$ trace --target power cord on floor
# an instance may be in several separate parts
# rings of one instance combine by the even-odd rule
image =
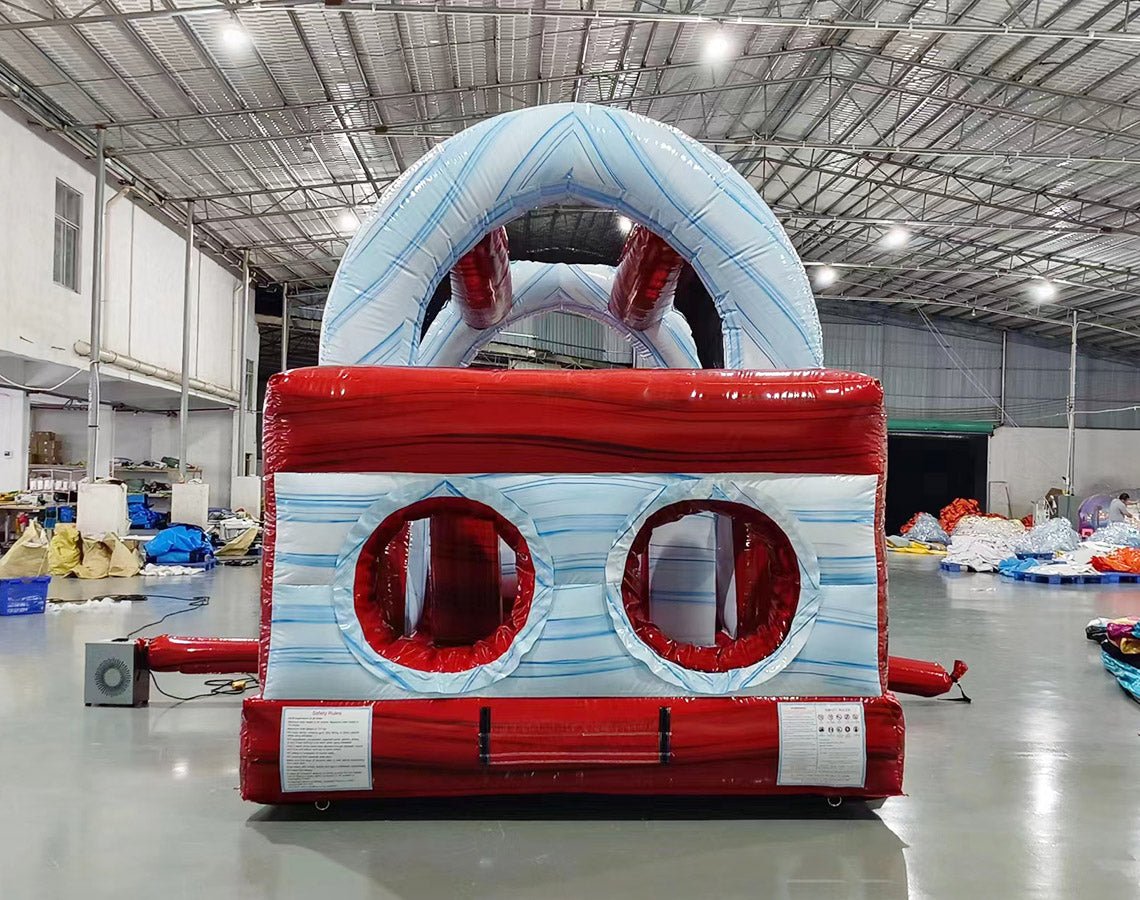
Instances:
[[[179,600],[187,602],[187,606],[169,613],[159,619],[139,627],[120,638],[114,639],[118,641],[126,641],[140,632],[160,624],[171,617],[208,606],[210,602],[210,596],[198,596],[191,598],[187,598],[170,595],[149,594],[148,599],[158,598]]]
[[[230,679],[231,678],[210,679],[204,680],[204,686],[209,687],[209,691],[189,696],[180,696],[174,695],[162,689],[153,671],[150,675],[153,686],[160,694],[181,703],[204,698],[231,696],[239,696],[260,687],[258,679],[252,675],[246,675],[240,678]]]
[[[953,702],[959,702],[972,703],[972,699],[965,692],[960,683],[955,682],[955,685],[960,693],[960,696],[956,697],[941,698]]]

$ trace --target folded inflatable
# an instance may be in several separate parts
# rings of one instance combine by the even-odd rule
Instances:
[[[881,799],[901,792],[904,719],[888,684],[883,508],[886,427],[881,387],[870,377],[821,369],[819,324],[801,264],[771,212],[733,168],[681,133],[629,113],[569,103],[492,118],[438,146],[389,189],[346,253],[325,313],[320,366],[276,375],[267,392],[264,427],[267,501],[259,667],[262,693],[243,704],[242,796],[267,803],[365,797],[570,792],[626,794],[804,794]],[[478,371],[459,368],[511,321],[557,309],[595,318],[627,336],[651,368],[601,371]],[[510,261],[503,224],[535,207],[569,201],[617,209],[636,222],[617,268]],[[692,266],[713,298],[724,341],[725,370],[700,370],[689,324],[671,305],[683,265]],[[440,279],[452,277],[452,300],[425,330],[425,309]]]

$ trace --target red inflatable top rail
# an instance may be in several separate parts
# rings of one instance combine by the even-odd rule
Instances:
[[[615,275],[609,307],[611,313],[634,329],[643,330],[661,321],[673,300],[683,260],[664,240],[642,226],[635,226],[627,239]]]
[[[869,376],[825,370],[783,372],[711,370],[500,371],[432,368],[362,367],[316,367],[285,372],[270,379],[265,404],[265,471],[418,472],[449,474],[480,472],[762,472],[838,474],[881,474],[884,468],[886,425],[881,385]]]
[[[508,236],[505,228],[498,228],[487,235],[470,251],[460,259],[451,274],[452,298],[458,305],[463,319],[471,328],[484,329],[499,324],[510,312],[512,301],[512,285],[510,273]]]

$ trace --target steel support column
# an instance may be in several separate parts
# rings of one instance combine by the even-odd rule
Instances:
[[[999,419],[999,424],[1004,426],[1007,422],[1006,409],[1007,373],[1007,354],[1008,330],[1002,330],[1001,337],[1001,363],[1000,370]]]
[[[90,332],[91,351],[89,368],[86,477],[88,481],[94,481],[98,477],[97,462],[99,447],[99,412],[101,388],[100,382],[103,286],[105,195],[106,181],[105,129],[99,128],[97,134],[96,175],[94,206],[92,277]]]
[[[184,299],[183,314],[180,399],[179,416],[179,470],[180,480],[185,482],[187,473],[188,419],[189,409],[190,351],[190,341],[193,280],[194,205],[191,201],[187,206],[186,233],[186,245],[184,271]]]
[[[247,368],[248,364],[247,353],[250,290],[249,249],[243,251],[242,264],[242,300],[240,310],[239,345],[239,398],[238,407],[237,456],[236,475],[243,476],[249,474],[246,470],[246,416],[249,403]]]
[[[1067,425],[1068,433],[1067,476],[1068,489],[1070,493],[1075,493],[1075,421],[1076,389],[1078,314],[1076,310],[1072,311],[1069,376],[1069,386],[1067,402]]]
[[[289,325],[289,314],[288,283],[282,284],[282,322],[280,364],[280,371],[286,371],[288,367]]]

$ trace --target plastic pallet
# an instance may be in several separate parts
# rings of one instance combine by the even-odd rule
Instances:
[[[1125,584],[1135,584],[1140,583],[1140,574],[1132,573],[1106,572],[1099,575],[1103,583],[1116,584],[1124,583]]]
[[[1024,581],[1043,584],[1130,584],[1140,583],[1140,575],[1132,573],[1120,573],[1112,572],[1092,574],[1068,575],[1028,572],[1016,572],[1006,576],[1018,581]]]
[[[1016,555],[1018,559],[1052,560],[1055,558],[1055,553],[1051,552],[1018,552]]]
[[[1070,575],[1030,572],[1016,572],[1011,574],[1014,580],[1042,584],[1097,584],[1102,582],[1102,576],[1089,574]]]
[[[211,557],[203,562],[175,564],[188,568],[192,568],[207,571],[212,570],[217,564],[215,557]]]
[[[978,571],[971,566],[950,562],[940,561],[940,570],[952,573],[975,573]]]

